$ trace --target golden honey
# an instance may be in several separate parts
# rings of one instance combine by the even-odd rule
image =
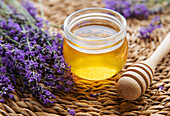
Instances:
[[[73,34],[70,36],[66,32],[66,36],[64,41],[63,50],[64,57],[66,62],[71,68],[72,73],[73,73],[79,77],[90,80],[102,80],[111,77],[116,74],[121,70],[125,63],[127,58],[127,47],[128,49],[127,41],[124,33],[121,37],[117,38],[114,36],[117,36],[121,30],[121,29],[122,28],[115,24],[110,25],[110,23],[101,24],[104,22],[97,21],[101,23],[98,23],[91,21],[92,23],[89,23],[90,21],[86,21],[86,23],[81,23],[75,24],[70,28],[70,32],[69,33]]]

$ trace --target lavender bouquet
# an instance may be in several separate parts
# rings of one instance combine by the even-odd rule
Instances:
[[[58,90],[69,91],[73,88],[74,84],[73,76],[70,71],[70,68],[64,61],[62,49],[63,49],[63,37],[59,34],[55,34],[51,35],[48,31],[48,23],[41,18],[37,17],[36,9],[29,1],[22,0],[21,3],[16,0],[5,0],[0,2],[0,101],[5,103],[5,98],[13,99],[13,95],[12,93],[16,88],[18,84],[21,85],[21,92],[27,92],[31,93],[33,97],[35,97],[45,105],[49,103],[53,103],[52,99],[56,97],[46,88],[54,88]],[[41,86],[43,82],[46,87]]]

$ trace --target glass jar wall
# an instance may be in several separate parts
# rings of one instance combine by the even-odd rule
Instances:
[[[90,80],[100,80],[105,79],[111,77],[116,74],[121,70],[125,63],[127,58],[127,51],[128,47],[126,37],[125,38],[126,32],[126,21],[123,16],[116,12],[108,9],[102,8],[89,8],[81,10],[80,10],[68,16],[64,23],[64,28],[65,38],[63,48],[63,52],[65,60],[71,67],[71,71],[76,75],[82,78],[84,78]]]

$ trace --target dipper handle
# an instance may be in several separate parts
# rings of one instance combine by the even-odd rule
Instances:
[[[144,61],[140,63],[132,65],[133,66],[129,67],[125,73],[124,72],[122,76],[119,80],[117,84],[117,91],[119,95],[123,98],[127,100],[134,100],[141,96],[150,85],[152,82],[153,74],[156,66],[159,61],[169,52],[170,52],[170,32],[169,32],[163,41],[158,47],[154,53],[153,53],[151,57]]]
[[[154,73],[155,68],[158,63],[166,54],[170,52],[170,32],[169,32],[166,37],[165,37],[163,41],[158,47],[156,50],[147,60],[143,61],[143,63],[148,64],[151,68],[153,71]]]

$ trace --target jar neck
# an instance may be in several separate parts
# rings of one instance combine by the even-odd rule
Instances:
[[[64,31],[67,42],[71,47],[81,52],[95,54],[104,53],[112,51],[120,47],[122,44],[125,38],[126,32],[126,21],[124,17],[118,13],[114,11],[108,9],[102,8],[88,8],[86,9],[80,10],[73,13],[69,16],[66,19],[64,23]],[[86,25],[108,25],[109,27],[118,28],[119,30],[117,33],[111,36],[102,38],[100,39],[96,38],[96,39],[85,38],[78,36],[71,31],[74,27],[78,27],[83,26]]]

